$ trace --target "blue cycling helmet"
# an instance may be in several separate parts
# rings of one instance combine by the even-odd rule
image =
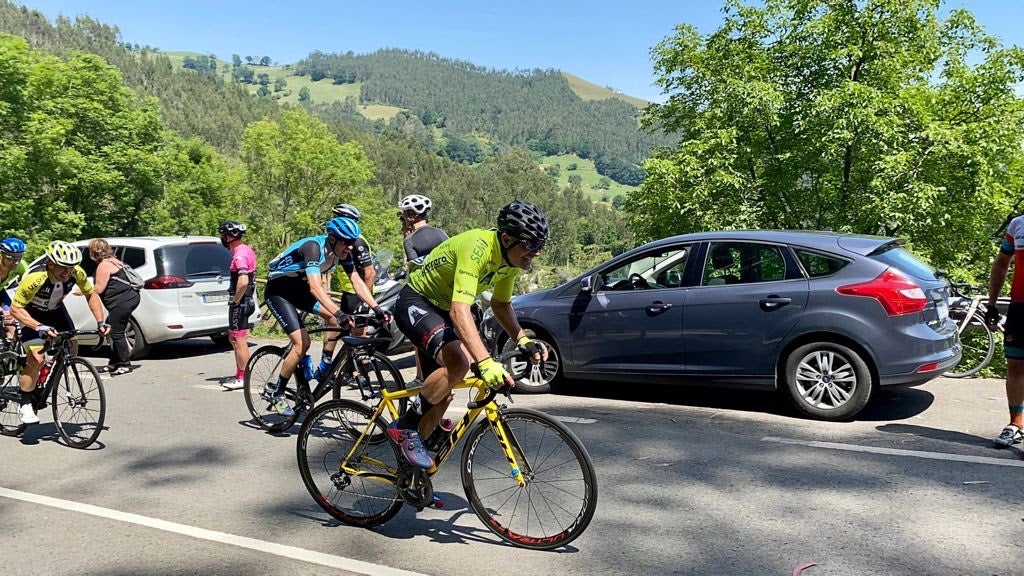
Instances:
[[[22,254],[26,250],[26,246],[25,242],[15,237],[8,237],[0,242],[0,252],[7,254]]]
[[[339,217],[335,217],[328,221],[326,225],[326,232],[328,236],[355,241],[361,236],[361,229],[358,222],[349,218]]]

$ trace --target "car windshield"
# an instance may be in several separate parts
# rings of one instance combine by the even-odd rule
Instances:
[[[893,244],[891,248],[880,253],[874,254],[871,257],[876,260],[883,262],[903,272],[923,280],[936,280],[935,271],[934,269],[905,249]]]
[[[162,269],[160,274],[192,279],[206,277],[228,276],[231,256],[228,249],[218,244],[208,243],[198,243],[183,245],[167,246],[155,250],[156,260]]]

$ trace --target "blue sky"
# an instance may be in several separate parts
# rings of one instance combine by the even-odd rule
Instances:
[[[293,63],[313,51],[366,53],[385,47],[433,51],[445,57],[467,60],[478,65],[502,69],[554,68],[650,101],[664,101],[655,85],[649,50],[672,32],[677,23],[693,24],[703,33],[713,32],[721,24],[720,0],[635,0],[631,2],[560,0],[541,2],[533,0],[502,2],[479,0],[353,2],[317,0],[285,2],[258,0],[29,0],[22,3],[51,17],[86,14],[119,28],[123,40],[168,51],[187,50],[214,54],[228,61],[232,54],[266,56],[281,63]],[[944,10],[966,6],[988,32],[1000,38],[1004,45],[1024,45],[1024,0],[959,0],[944,3]]]

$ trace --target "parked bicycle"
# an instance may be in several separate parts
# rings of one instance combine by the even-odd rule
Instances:
[[[949,316],[957,323],[959,335],[963,350],[961,361],[945,373],[944,376],[956,378],[972,377],[989,365],[994,355],[995,341],[992,328],[985,322],[983,305],[988,298],[979,289],[966,283],[950,282]],[[1002,319],[995,330],[1002,333],[1003,327]],[[1008,305],[1008,300],[1001,298],[999,304]]]
[[[71,330],[61,332],[55,337],[48,339],[45,348],[46,359],[41,370],[33,396],[33,406],[38,412],[45,408],[49,398],[53,419],[60,436],[68,446],[83,449],[93,444],[103,429],[106,405],[105,394],[101,377],[89,360],[72,354],[72,341],[77,336],[91,336],[100,334],[95,330]],[[19,378],[27,360],[16,330],[14,340],[4,339],[3,350],[0,354],[0,434],[7,436],[18,436],[27,428],[21,421],[18,412],[20,401]]]
[[[362,527],[375,527],[393,518],[406,503],[420,510],[432,504],[433,490],[431,480],[463,437],[469,436],[461,457],[461,480],[469,504],[486,527],[507,542],[529,549],[549,550],[569,544],[587,528],[596,510],[598,490],[595,470],[585,447],[567,426],[536,410],[509,407],[493,402],[498,392],[471,375],[454,389],[473,389],[469,410],[449,434],[439,429],[427,441],[427,447],[436,453],[435,466],[426,470],[410,465],[386,435],[387,421],[401,414],[396,403],[419,394],[419,388],[396,391],[385,390],[374,408],[348,400],[332,400],[315,407],[301,427],[297,444],[298,465],[304,483],[311,496],[327,513],[345,524]],[[500,361],[527,357],[528,352],[518,349],[502,355]],[[511,401],[508,388],[500,391]],[[482,415],[482,419],[471,430],[471,425]]]
[[[244,383],[246,405],[255,422],[263,429],[272,432],[287,430],[331,390],[335,400],[345,398],[361,402],[369,402],[380,397],[382,390],[399,391],[405,389],[405,382],[399,370],[387,356],[378,350],[387,347],[391,342],[390,338],[364,338],[345,335],[346,329],[322,327],[308,330],[310,335],[321,333],[337,333],[332,339],[341,341],[342,345],[336,350],[330,367],[312,390],[301,365],[297,366],[285,389],[284,396],[293,412],[289,417],[274,410],[274,400],[267,392],[267,386],[276,384],[285,356],[293,349],[290,341],[286,346],[270,345],[262,346],[253,353],[246,367]],[[373,314],[352,315],[359,322],[377,322]],[[405,399],[400,407],[405,408]]]

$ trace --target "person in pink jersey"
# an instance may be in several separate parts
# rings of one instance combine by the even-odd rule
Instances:
[[[244,371],[249,359],[249,352],[247,338],[250,327],[249,318],[256,309],[255,290],[256,255],[251,247],[242,241],[246,228],[245,224],[234,221],[228,221],[221,224],[218,229],[222,244],[231,250],[232,254],[230,267],[229,300],[229,323],[228,336],[234,352],[236,371],[234,378],[227,379],[221,384],[228,390],[241,389],[244,385]]]

